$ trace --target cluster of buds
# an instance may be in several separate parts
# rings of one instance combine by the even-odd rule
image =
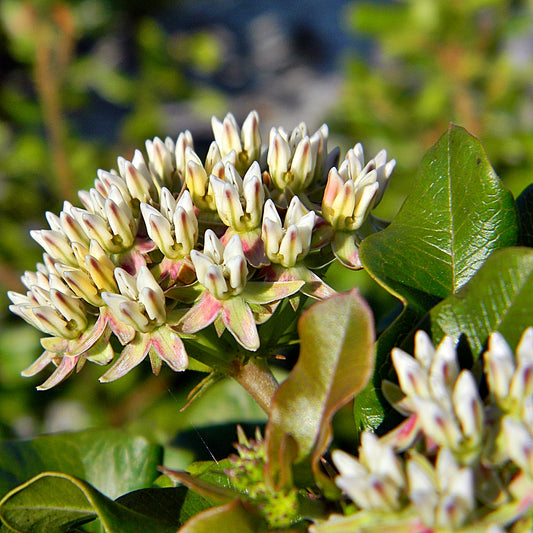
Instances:
[[[241,426],[237,426],[238,442],[235,446],[238,453],[229,457],[230,467],[224,470],[231,483],[233,488],[243,494],[245,499],[253,505],[271,528],[276,530],[288,527],[299,519],[298,507],[298,490],[294,487],[282,489],[269,487],[265,480],[264,472],[266,461],[265,443],[259,430],[256,429],[255,439],[248,439]]]
[[[451,339],[446,337],[435,349],[426,333],[417,332],[414,358],[399,349],[393,349],[392,358],[398,377],[399,387],[388,382],[383,389],[397,410],[409,417],[400,426],[380,438],[363,431],[358,458],[338,450],[331,455],[339,473],[336,483],[354,503],[358,511],[346,517],[336,516],[312,528],[315,533],[346,530],[384,531],[388,523],[396,531],[482,531],[501,532],[512,523],[519,531],[527,530],[533,505],[533,327],[524,332],[514,354],[500,333],[491,334],[483,360],[488,393],[482,401],[471,371],[459,369],[456,350]]]
[[[190,357],[210,366],[208,351],[220,358],[224,350],[245,360],[249,351],[261,354],[260,325],[270,319],[286,298],[296,308],[300,293],[318,300],[335,292],[323,280],[324,267],[336,258],[351,268],[358,268],[357,247],[374,219],[370,211],[380,200],[394,166],[383,151],[365,165],[361,145],[356,145],[337,169],[339,150],[327,150],[328,128],[324,125],[311,135],[303,122],[290,133],[278,127],[271,130],[268,146],[262,146],[257,112],[251,112],[240,127],[232,115],[212,120],[214,138],[204,160],[196,153],[190,131],[181,132],[176,140],[155,138],[146,142],[146,155],[137,149],[131,161],[118,157],[118,171],[99,170],[92,189],[78,193],[83,209],[66,202],[60,214],[46,213],[50,228],[30,233],[45,251],[36,272],[26,272],[22,278],[27,294],[9,293],[12,311],[49,336],[42,339],[44,354],[22,374],[32,376],[52,362],[57,368],[40,388],[51,388],[89,361],[102,365],[113,364],[100,380],[115,381],[148,357],[156,375],[164,362],[176,372],[188,368]],[[225,349],[217,349],[212,333],[221,337],[227,330]]]

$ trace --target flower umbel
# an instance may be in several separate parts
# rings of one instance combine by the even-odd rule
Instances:
[[[336,200],[322,201],[326,176],[338,176],[362,190],[372,187],[372,201],[359,201],[362,217],[378,202],[395,163],[386,161],[385,151],[365,165],[358,144],[338,169],[332,168],[338,160],[338,149],[327,152],[328,129],[325,124],[312,134],[303,122],[289,132],[282,128],[271,128],[268,147],[262,146],[258,114],[253,110],[240,125],[232,114],[212,119],[213,139],[204,161],[196,152],[192,133],[186,129],[174,139],[157,137],[145,142],[145,153],[136,149],[131,162],[119,156],[116,170],[98,170],[93,189],[78,192],[83,208],[65,202],[60,214],[46,213],[50,229],[32,231],[31,236],[44,248],[43,261],[35,271],[23,274],[27,294],[10,292],[11,310],[50,337],[41,339],[45,352],[24,374],[33,376],[51,362],[58,367],[42,387],[52,387],[88,361],[109,365],[115,356],[110,340],[113,335],[122,347],[117,360],[102,378],[103,382],[119,378],[149,355],[153,371],[158,374],[163,360],[175,371],[186,369],[189,359],[182,338],[192,347],[217,352],[207,329],[212,323],[218,337],[227,329],[231,335],[223,342],[236,342],[227,357],[232,358],[236,353],[261,352],[261,325],[274,317],[281,301],[288,298],[295,309],[300,293],[320,299],[335,292],[322,281],[324,265],[331,261],[332,230],[357,232],[358,222],[348,223]],[[294,328],[279,343],[286,343],[297,334]],[[330,185],[326,187],[327,198],[333,197]]]
[[[312,533],[326,533],[330,531],[410,532],[487,531],[523,531],[530,530],[533,487],[533,390],[529,368],[533,357],[533,327],[523,333],[515,354],[499,332],[489,336],[488,349],[483,355],[488,394],[481,399],[472,372],[459,368],[455,347],[451,338],[446,337],[435,348],[426,333],[419,331],[415,337],[415,357],[395,348],[392,355],[400,387],[385,382],[384,393],[408,419],[390,432],[380,437],[363,431],[358,458],[337,450],[331,455],[339,472],[335,482],[353,502],[358,510],[345,516],[332,515],[328,520],[311,527]],[[417,436],[424,436],[426,440],[416,440]]]

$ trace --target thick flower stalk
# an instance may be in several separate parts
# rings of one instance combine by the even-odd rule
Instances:
[[[272,128],[267,146],[262,146],[258,113],[252,111],[240,126],[233,115],[212,119],[213,139],[204,158],[197,153],[191,131],[180,132],[175,139],[157,137],[145,142],[145,151],[135,150],[131,161],[119,156],[116,170],[98,170],[92,189],[79,192],[82,208],[66,202],[60,214],[46,213],[49,228],[30,233],[45,251],[36,271],[24,273],[25,294],[10,292],[11,310],[43,333],[43,355],[23,373],[31,376],[52,363],[57,367],[40,388],[51,388],[89,361],[102,365],[113,364],[101,379],[108,382],[118,378],[148,358],[156,375],[164,362],[175,371],[183,371],[194,357],[217,372],[250,381],[245,387],[253,393],[253,381],[267,369],[261,359],[296,339],[295,327],[282,324],[283,335],[262,344],[261,325],[282,315],[286,298],[295,310],[302,295],[321,299],[335,292],[322,281],[326,266],[333,260],[331,235],[344,229],[336,205],[330,217],[328,202],[321,201],[328,174],[365,184],[373,180],[380,186],[371,203],[376,204],[393,167],[381,154],[365,166],[359,153],[348,156],[339,169],[332,170],[338,159],[338,149],[327,152],[328,129],[324,124],[312,135],[304,122],[289,132],[281,128]],[[273,380],[265,376],[262,401],[268,407]],[[249,361],[256,370],[244,371]],[[369,209],[361,209],[361,221]]]

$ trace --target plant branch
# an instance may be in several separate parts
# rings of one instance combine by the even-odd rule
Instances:
[[[278,387],[278,383],[263,358],[251,358],[244,364],[238,363],[236,360],[230,368],[228,374],[240,384],[256,401],[261,408],[268,414],[270,413],[272,398]]]

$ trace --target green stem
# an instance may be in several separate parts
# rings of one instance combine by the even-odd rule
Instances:
[[[244,365],[235,360],[228,373],[235,380],[253,397],[261,408],[268,414],[270,413],[272,398],[278,387],[278,383],[264,360],[259,358],[250,358]]]

